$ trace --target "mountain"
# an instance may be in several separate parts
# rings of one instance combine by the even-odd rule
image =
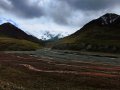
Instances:
[[[0,36],[5,37],[3,36],[17,39],[21,39],[22,40],[23,39],[34,42],[39,43],[43,42],[42,41],[35,37],[31,35],[29,35],[22,30],[13,25],[14,24],[9,23],[5,23],[1,25],[0,26]]]
[[[62,49],[77,50],[88,51],[92,51],[109,52],[120,52],[120,16],[116,14],[112,13],[108,13],[104,15],[97,19],[91,21],[84,26],[79,30],[73,34],[69,36],[59,40],[60,41],[57,41],[53,47],[53,49]]]
[[[1,25],[0,26],[0,50],[17,50],[15,49],[20,50],[31,50],[39,48],[39,46],[42,46],[43,44],[42,40],[40,40],[37,38],[31,35],[29,35],[22,30],[10,23],[5,23]],[[8,49],[5,49],[6,48]]]

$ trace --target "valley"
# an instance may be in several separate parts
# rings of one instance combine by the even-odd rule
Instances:
[[[0,90],[120,90],[120,9],[120,0],[0,0]]]
[[[118,14],[107,13],[99,18],[91,21],[85,25],[79,30],[72,34],[66,37],[54,40],[47,40],[45,41],[37,38],[32,35],[27,34],[27,33],[15,26],[10,23],[5,23],[0,26],[0,90],[120,90],[120,34],[120,29],[119,31],[120,26],[119,21],[120,23],[120,18]]]

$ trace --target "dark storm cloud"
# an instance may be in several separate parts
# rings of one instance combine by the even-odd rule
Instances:
[[[42,16],[42,11],[39,5],[35,4],[31,4],[30,5],[29,0],[10,0],[11,3],[13,7],[12,10],[16,12],[18,14],[24,17],[29,18],[38,17]]]
[[[76,8],[76,9],[85,10],[94,10],[92,11],[96,10],[94,11],[99,10],[105,9],[111,7],[112,7],[117,4],[120,3],[120,1],[118,0],[62,0],[66,2],[70,5],[70,6]]]
[[[61,13],[56,16],[53,18],[57,21],[60,21],[61,23],[64,22],[68,24],[70,24],[69,19],[70,21],[71,17],[74,17],[72,16],[76,14],[75,13],[79,11],[80,13],[78,15],[79,17],[81,13],[84,17],[83,18],[87,17],[91,18],[93,16],[98,15],[96,16],[102,15],[98,13],[104,13],[102,14],[109,13],[109,11],[115,8],[115,6],[120,5],[120,0],[55,0],[59,2],[60,2],[61,6],[61,9],[56,10],[56,13]],[[66,8],[70,8],[66,10],[68,10],[67,13],[64,13],[66,9]],[[77,19],[74,19],[74,21],[77,21]],[[82,20],[81,23],[83,22]],[[88,21],[87,19],[86,21]]]
[[[30,18],[39,17],[43,15],[43,13],[39,5],[37,4],[39,3],[32,4],[31,5],[30,0],[5,0],[7,1],[2,0],[4,1],[0,0],[0,7],[4,9],[6,11],[7,11],[11,13],[13,13],[18,16],[26,18]]]
[[[75,13],[77,12],[75,11],[80,11],[81,13],[85,13],[89,11],[89,14],[95,14],[92,12],[96,11],[94,12],[98,11],[97,12],[104,10],[108,8],[112,8],[114,6],[119,4],[120,2],[119,0],[37,0],[36,2],[32,3],[30,2],[32,1],[36,1],[34,0],[0,0],[0,9],[2,9],[6,12],[8,12],[15,15],[19,17],[29,18],[30,19],[34,18],[38,18],[42,16],[51,18],[55,22],[61,24],[67,24],[69,23],[69,19],[71,19],[71,16]],[[38,3],[42,1],[46,2],[42,5],[44,6],[40,6]],[[47,2],[45,1],[49,1],[49,3]]]

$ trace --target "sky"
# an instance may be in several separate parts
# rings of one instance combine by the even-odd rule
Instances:
[[[87,23],[92,20],[97,18],[107,13],[113,13],[120,14],[120,0],[0,0],[0,22],[4,23],[2,22],[8,21],[20,28],[26,32],[35,36],[39,38],[41,38],[41,36],[45,31],[49,31],[56,34],[61,33],[66,36],[75,32],[81,28]]]

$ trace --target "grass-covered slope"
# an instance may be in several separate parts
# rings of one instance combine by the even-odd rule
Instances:
[[[17,51],[21,50],[19,51],[31,50],[35,50],[40,48],[43,47],[38,44],[30,41],[25,40],[21,40],[10,38],[0,37],[0,51],[9,51],[10,50]]]
[[[42,40],[41,40],[37,38],[32,35],[27,34],[27,33],[15,26],[10,23],[5,23],[1,25],[0,26],[0,37],[8,37],[18,39],[24,40],[22,39],[30,41],[41,44],[43,43]]]
[[[94,51],[111,52],[120,52],[120,19],[119,15],[113,14],[107,14],[97,19],[92,21],[87,24],[82,28],[75,33],[58,41],[57,43],[56,41],[56,45],[52,48],[57,49],[64,49],[77,50]],[[112,21],[113,20],[115,21]]]
[[[0,26],[0,51],[4,51],[9,50],[7,51],[12,50],[16,50],[14,51],[18,50],[20,51],[27,50],[35,50],[41,48],[42,45],[43,47],[43,41],[33,36],[26,33],[22,30],[15,26],[10,23],[5,23],[1,25]]]

